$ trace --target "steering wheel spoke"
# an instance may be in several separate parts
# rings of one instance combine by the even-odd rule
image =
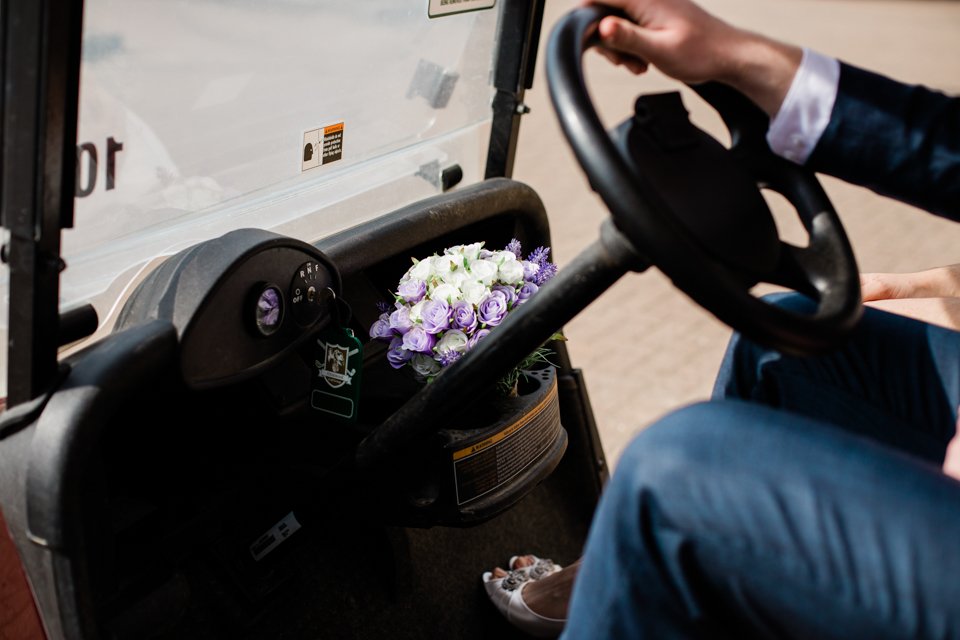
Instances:
[[[818,272],[819,268],[817,257],[808,247],[800,247],[793,244],[781,241],[780,246],[780,259],[775,270],[766,281],[770,284],[781,286],[797,291],[815,299],[819,297],[820,293],[816,285],[816,278],[812,276]]]

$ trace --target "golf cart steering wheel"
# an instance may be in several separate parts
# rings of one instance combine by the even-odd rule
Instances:
[[[774,155],[766,144],[767,116],[746,98],[728,87],[711,83],[694,88],[720,113],[732,135],[730,150],[690,123],[678,93],[640,96],[635,115],[609,134],[599,120],[585,86],[581,61],[585,51],[596,44],[596,27],[611,10],[588,6],[566,15],[553,30],[547,52],[547,77],[552,98],[565,133],[590,181],[612,212],[612,224],[604,224],[598,241],[586,248],[531,299],[509,315],[495,332],[411,398],[358,445],[357,465],[372,474],[386,470],[402,448],[440,429],[449,410],[471,401],[472,389],[487,388],[517,364],[520,355],[532,352],[628,271],[656,265],[684,292],[731,327],[756,340],[785,352],[805,354],[825,351],[840,343],[861,316],[859,277],[854,256],[839,219],[813,173]],[[783,243],[759,188],[781,192],[795,208],[810,237],[807,248]],[[808,295],[815,304],[815,312],[804,316],[756,299],[750,289],[760,281],[781,285]]]
[[[665,273],[678,288],[725,323],[753,339],[786,352],[805,354],[825,351],[839,344],[862,314],[858,271],[852,249],[833,206],[812,172],[773,154],[764,140],[769,121],[765,113],[732,88],[712,82],[692,88],[719,112],[732,137],[730,150],[691,123],[678,93],[639,96],[634,116],[608,133],[600,121],[585,85],[581,57],[599,42],[597,27],[603,17],[622,14],[595,5],[570,12],[554,28],[547,50],[547,76],[550,94],[564,132],[590,182],[610,210],[616,227],[630,240],[636,251]],[[792,204],[810,237],[807,248],[782,242],[760,188],[778,191]],[[804,293],[816,302],[816,310],[808,315],[788,311],[755,298],[750,289],[762,281]]]

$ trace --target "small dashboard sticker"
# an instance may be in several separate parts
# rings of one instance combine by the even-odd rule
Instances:
[[[301,171],[304,172],[342,159],[343,151],[344,121],[310,130],[304,132],[301,150]]]
[[[496,0],[429,0],[428,16],[432,18],[471,11],[494,8]]]
[[[259,538],[249,548],[250,553],[254,560],[258,562],[275,549],[281,544],[286,541],[288,537],[300,529],[301,525],[296,518],[294,512],[290,512],[285,517]]]

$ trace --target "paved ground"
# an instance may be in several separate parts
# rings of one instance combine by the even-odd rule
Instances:
[[[644,274],[627,276],[566,328],[575,364],[584,369],[608,458],[614,463],[632,434],[670,409],[707,397],[730,331],[675,290],[661,273],[652,270]],[[960,36],[960,2],[919,0],[705,0],[704,5],[730,22],[819,50],[902,79],[960,94],[960,58],[956,49]],[[594,239],[607,211],[591,191],[561,137],[547,97],[541,63],[534,89],[528,96],[532,111],[523,124],[515,177],[532,185],[542,197],[551,216],[556,256],[561,266]],[[867,191],[828,178],[823,181],[844,221],[863,271],[909,271],[960,260],[960,226],[879,197]],[[591,89],[605,121],[612,124],[627,116],[638,91],[677,88],[657,74],[638,80],[591,55],[588,67]],[[719,120],[693,97],[685,99],[701,126],[718,133]],[[568,0],[549,0],[543,39],[556,19],[576,4]],[[797,226],[781,203],[773,202],[779,223],[787,238],[797,238]]]

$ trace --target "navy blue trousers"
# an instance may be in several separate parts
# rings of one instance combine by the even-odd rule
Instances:
[[[644,430],[625,451],[598,507],[574,592],[564,638],[867,638],[960,638],[960,483],[940,472],[946,446],[956,429],[956,410],[960,397],[960,333],[869,309],[848,345],[839,352],[816,358],[787,357],[734,336],[722,365],[713,400],[676,411]],[[777,304],[799,308],[808,303],[798,296],[783,296]]]

